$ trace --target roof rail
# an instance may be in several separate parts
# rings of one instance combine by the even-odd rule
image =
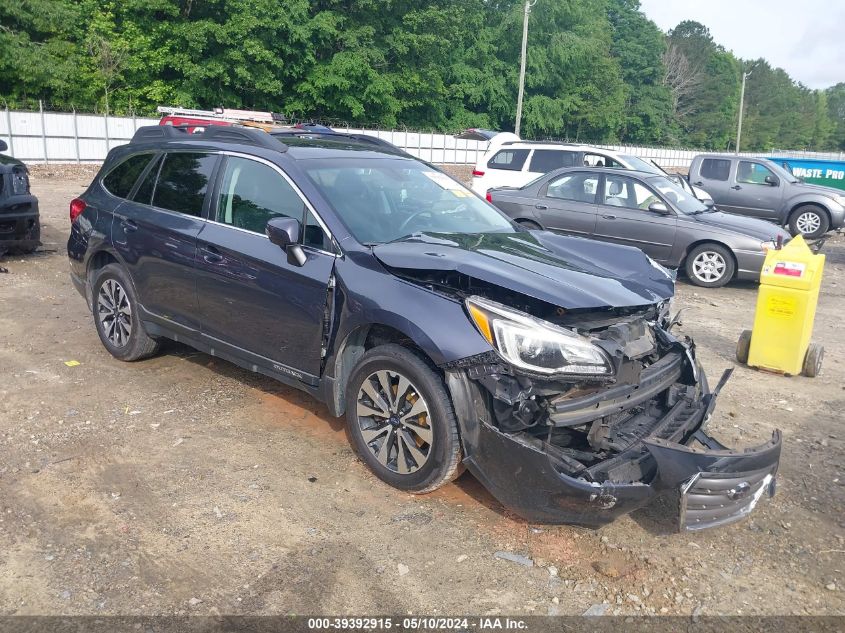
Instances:
[[[202,140],[254,145],[282,152],[287,151],[287,147],[283,142],[260,129],[248,127],[208,126],[203,131],[188,132],[189,126],[155,125],[157,126],[145,126],[138,128],[130,142],[135,143],[169,140],[179,140],[183,141],[196,140]]]

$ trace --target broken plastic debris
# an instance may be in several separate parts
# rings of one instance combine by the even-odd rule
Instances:
[[[75,360],[68,360],[70,361],[65,361],[64,364],[69,367],[75,367],[80,365],[81,364],[79,361]]]

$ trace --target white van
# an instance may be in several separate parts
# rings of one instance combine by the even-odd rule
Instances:
[[[618,168],[667,175],[705,204],[712,204],[712,198],[703,190],[689,185],[682,177],[664,172],[660,167],[635,156],[586,145],[553,142],[510,140],[499,141],[503,134],[492,137],[488,150],[476,165],[472,173],[472,189],[481,196],[486,196],[488,190],[497,187],[520,187],[540,176],[560,168],[581,166]]]

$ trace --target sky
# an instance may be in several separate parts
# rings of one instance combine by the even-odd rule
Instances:
[[[695,0],[641,0],[641,10],[663,30],[667,31],[686,19],[698,21],[708,27],[715,41],[742,59],[766,58],[772,66],[783,68],[796,80],[811,88],[825,88],[845,80],[845,0]]]

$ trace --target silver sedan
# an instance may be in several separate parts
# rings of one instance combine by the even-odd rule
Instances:
[[[723,286],[734,278],[758,281],[766,251],[790,240],[789,234],[767,221],[727,214],[704,205],[665,176],[644,172],[606,168],[564,168],[545,175],[520,188],[495,188],[487,192],[487,199],[517,222],[530,229],[545,230],[637,247],[665,267],[684,270],[692,283],[707,287]]]

